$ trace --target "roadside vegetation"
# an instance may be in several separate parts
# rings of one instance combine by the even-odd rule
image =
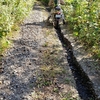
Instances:
[[[0,0],[0,55],[2,55],[2,52],[6,50],[5,49],[9,47],[9,44],[12,42],[7,39],[7,38],[11,36],[12,34],[16,34],[15,33],[19,28],[19,26],[23,20],[27,15],[32,8],[33,4],[35,0]]]
[[[98,59],[100,59],[100,8],[100,4],[99,0],[93,1],[95,0],[65,0],[66,3],[67,4],[63,7],[66,18],[66,20],[69,26],[73,33],[73,35],[77,37],[77,39],[79,39],[82,43],[83,44],[84,44],[86,49],[90,50],[91,54],[97,58]]]

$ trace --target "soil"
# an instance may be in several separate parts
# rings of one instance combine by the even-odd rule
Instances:
[[[67,60],[65,56],[66,54],[64,50],[52,25],[51,26],[47,26],[46,20],[48,16],[48,12],[47,12],[45,7],[39,2],[36,2],[29,16],[25,19],[23,23],[20,27],[20,31],[17,36],[13,36],[12,38],[9,38],[13,43],[11,47],[3,54],[2,63],[2,67],[4,68],[4,72],[0,74],[0,100],[68,100],[80,100],[76,87],[75,82],[69,67],[68,64]]]

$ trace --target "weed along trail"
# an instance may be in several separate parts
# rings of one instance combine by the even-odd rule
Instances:
[[[74,78],[69,68],[68,62],[66,60],[65,53],[61,43],[59,40],[57,35],[53,26],[48,26],[45,22],[48,16],[48,13],[45,8],[40,2],[36,2],[34,5],[33,9],[29,15],[24,21],[20,28],[20,31],[17,36],[9,38],[12,42],[12,44],[10,48],[3,54],[2,63],[2,67],[4,68],[4,72],[0,74],[0,100],[68,100],[81,100],[76,89]]]
[[[70,41],[66,38],[65,38],[63,33],[62,32],[60,26],[59,28],[55,28],[58,35],[60,42],[61,40],[62,45],[66,52],[67,56],[66,55],[69,65],[69,66],[73,74],[76,84],[77,89],[80,96],[82,100],[99,100],[97,97],[97,96],[93,87],[93,85],[89,78],[80,65],[77,61],[73,53],[73,48]]]

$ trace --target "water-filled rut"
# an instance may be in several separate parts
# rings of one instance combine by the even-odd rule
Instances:
[[[66,52],[67,56],[66,57],[69,64],[69,66],[71,70],[75,80],[77,89],[80,97],[82,100],[98,100],[97,97],[97,95],[96,95],[94,90],[93,87],[92,83],[89,78],[80,65],[77,61],[73,53],[72,45],[71,45],[70,41],[66,38],[64,36],[62,32],[61,33],[61,28],[59,27],[60,28],[55,28],[58,35],[60,42],[61,40],[62,45]]]

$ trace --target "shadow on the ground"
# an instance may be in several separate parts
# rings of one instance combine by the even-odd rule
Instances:
[[[49,28],[53,28],[53,24],[46,21],[46,20],[42,22],[36,22],[24,24],[28,26],[29,25],[42,26],[42,27],[47,28],[48,27]]]

